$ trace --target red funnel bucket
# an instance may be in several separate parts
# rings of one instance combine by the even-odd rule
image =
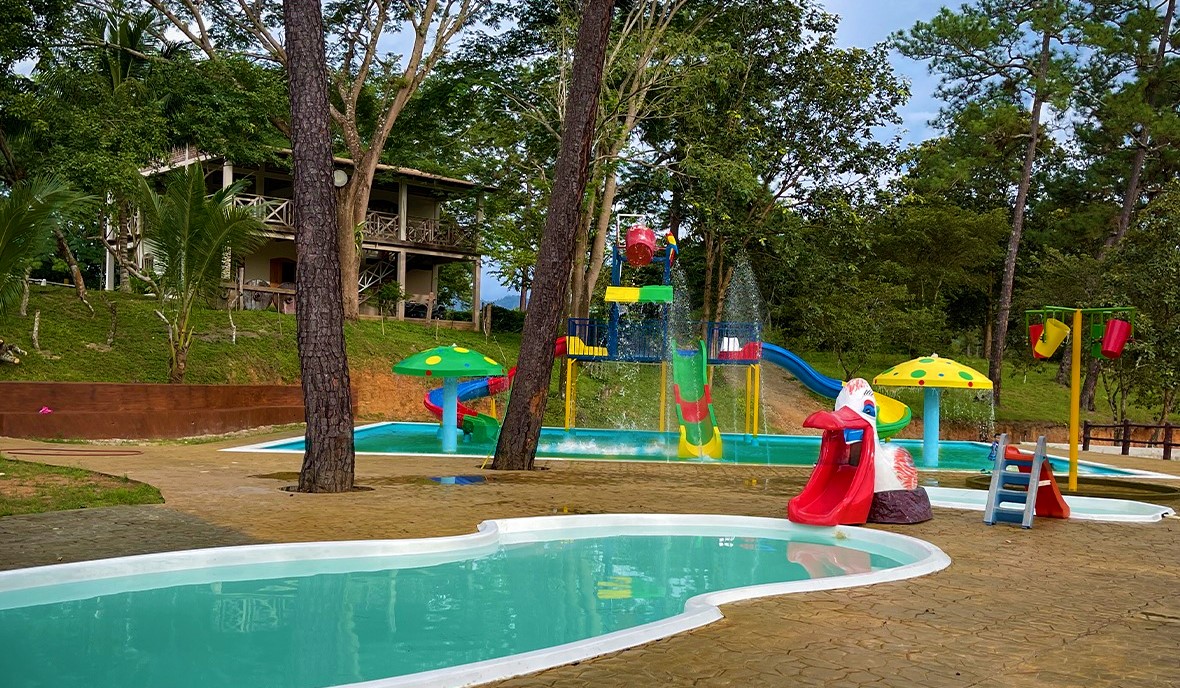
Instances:
[[[1126,342],[1130,338],[1131,326],[1129,322],[1118,319],[1112,319],[1106,323],[1105,332],[1102,339],[1101,352],[1103,356],[1113,359],[1121,356]]]
[[[649,264],[653,259],[656,249],[656,240],[654,230],[641,225],[633,225],[627,231],[625,252],[628,261],[632,266],[639,267]]]
[[[1047,358],[1036,351],[1036,346],[1041,337],[1044,330],[1044,325],[1040,323],[1028,325],[1028,333],[1030,344],[1033,350],[1034,358],[1041,359]]]

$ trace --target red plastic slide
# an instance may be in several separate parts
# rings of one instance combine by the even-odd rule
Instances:
[[[1042,463],[1036,495],[1034,512],[1036,516],[1064,519],[1070,518],[1070,508],[1060,491],[1053,473],[1050,462],[1046,460]],[[1009,445],[1006,450],[1006,457],[1010,460],[1022,459],[1031,461],[1033,455],[1020,451],[1017,447]],[[1031,472],[1031,466],[1018,464],[1019,470],[1025,473]],[[1028,489],[1034,489],[1033,485]]]
[[[845,407],[833,412],[822,411],[811,414],[804,422],[804,427],[823,429],[819,460],[804,490],[787,503],[787,517],[792,522],[816,526],[857,525],[866,523],[873,501],[875,476],[874,467],[875,442],[863,440],[873,437],[874,428],[850,408]]]

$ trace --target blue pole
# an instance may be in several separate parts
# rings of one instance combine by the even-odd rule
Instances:
[[[937,466],[939,454],[939,435],[940,389],[933,387],[927,387],[924,394],[923,421],[924,425],[923,442],[923,466]]]
[[[453,377],[444,378],[441,426],[442,442],[442,450],[446,453],[453,453],[457,451],[457,391],[458,379]]]

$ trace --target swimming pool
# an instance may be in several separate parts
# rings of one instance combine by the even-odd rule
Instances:
[[[574,429],[567,431],[559,428],[543,427],[536,457],[547,459],[671,462],[697,461],[711,463],[812,466],[818,458],[819,436],[759,435],[723,434],[723,457],[720,461],[709,459],[679,459],[677,439],[675,434],[636,430]],[[479,442],[467,436],[460,440],[458,454],[442,453],[436,423],[390,422],[358,427],[355,431],[355,445],[357,453],[404,456],[459,456],[483,458],[495,451],[494,441]],[[894,439],[911,453],[919,470],[989,471],[993,466],[988,443],[941,440],[937,466],[926,466],[923,460],[921,440]],[[1079,462],[1079,475],[1122,477],[1138,476],[1167,477],[1162,475],[1088,462]],[[299,437],[228,449],[234,451],[304,452],[304,439]],[[1068,459],[1052,457],[1053,470],[1063,474],[1068,471]]]
[[[857,528],[814,528],[769,518],[619,514],[511,519],[484,522],[473,535],[416,540],[287,544],[196,550],[0,572],[0,672],[9,688],[42,686],[103,688],[164,685],[182,687],[274,686],[316,688],[365,682],[366,687],[466,685],[529,672],[619,650],[708,623],[722,617],[715,605],[755,597],[900,580],[940,570],[951,562],[938,547],[903,535]]]

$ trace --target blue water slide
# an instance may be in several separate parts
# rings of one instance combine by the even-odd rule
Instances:
[[[458,388],[458,401],[461,403],[489,396],[489,378],[477,378],[459,383]],[[430,389],[426,396],[426,405],[429,410],[436,415],[440,415],[443,402],[443,387]],[[459,409],[460,421],[461,426],[463,417],[478,415],[473,409],[463,407]]]
[[[790,373],[801,383],[811,391],[827,398],[835,399],[841,391],[842,385],[841,381],[828,377],[817,371],[795,353],[781,347],[765,342],[761,342],[763,360],[786,369]]]

